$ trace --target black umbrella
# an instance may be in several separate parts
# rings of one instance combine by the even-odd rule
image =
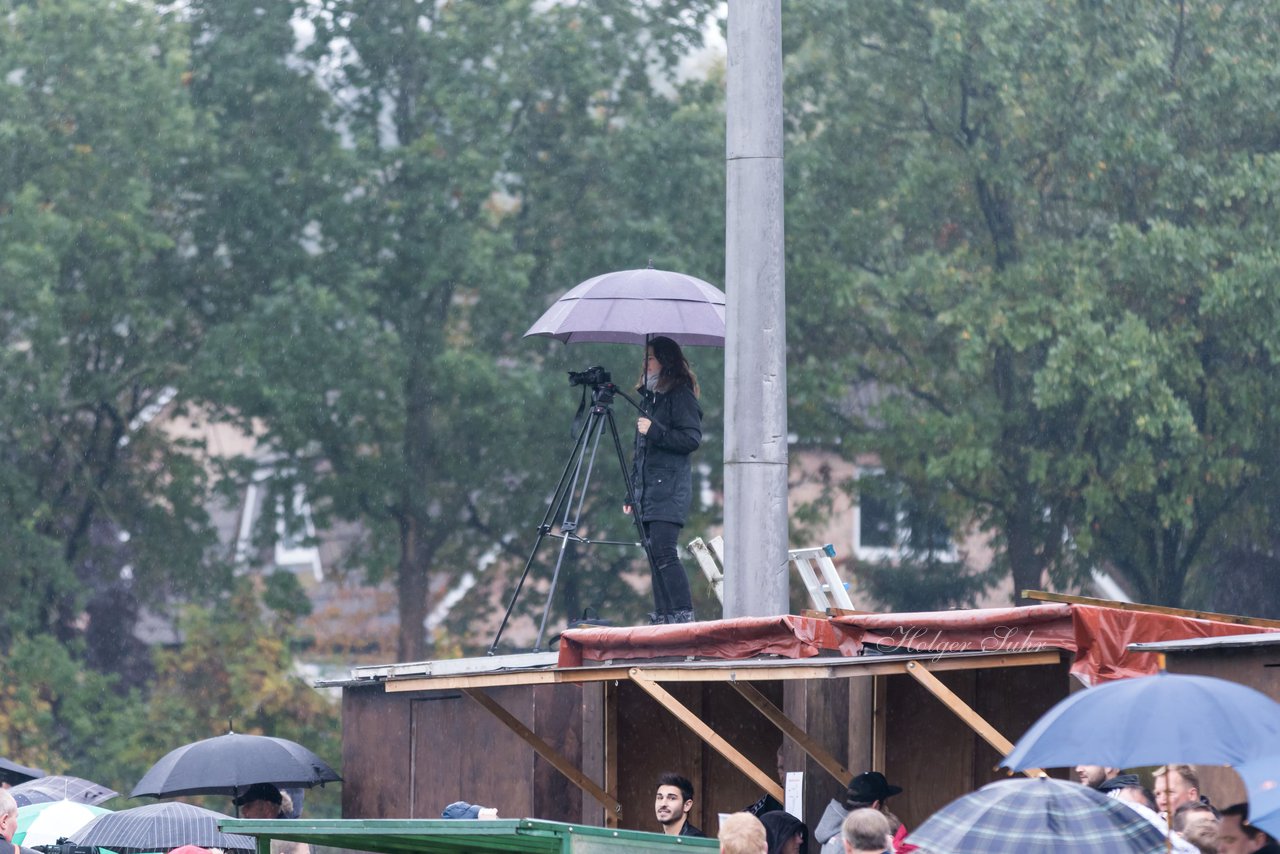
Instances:
[[[45,772],[37,768],[22,765],[4,758],[0,758],[0,782],[12,785],[45,776]]]
[[[189,804],[178,802],[164,802],[100,815],[70,836],[70,841],[79,846],[108,848],[120,854],[162,851],[189,844],[207,848],[219,848],[229,852],[252,854],[256,849],[255,840],[248,836],[220,832],[217,824],[230,816]]]
[[[340,776],[316,754],[293,741],[275,737],[230,733],[179,747],[167,754],[151,767],[131,792],[130,796],[172,797],[196,794],[224,794],[236,797],[254,783],[269,783],[281,787],[309,787],[342,780]]]
[[[97,805],[118,795],[118,792],[84,778],[64,775],[50,775],[33,780],[11,787],[10,792],[21,805],[39,803],[63,800],[90,805]]]

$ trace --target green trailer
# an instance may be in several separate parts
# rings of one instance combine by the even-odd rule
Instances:
[[[316,847],[388,854],[493,854],[497,852],[527,852],[531,854],[586,854],[632,852],[718,851],[718,841],[711,839],[672,837],[663,834],[530,819],[465,820],[381,819],[276,820],[226,819],[219,823],[223,831],[257,837],[258,854],[270,854],[271,840],[301,842]]]

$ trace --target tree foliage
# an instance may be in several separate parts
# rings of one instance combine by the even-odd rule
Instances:
[[[544,371],[520,337],[555,293],[596,271],[566,259],[608,257],[599,245],[580,250],[578,240],[592,232],[572,221],[601,200],[612,182],[597,175],[611,138],[647,120],[654,75],[700,37],[701,4],[681,9],[618,2],[600,9],[518,2],[497,5],[336,1],[307,7],[316,36],[308,54],[324,71],[333,100],[332,139],[347,141],[328,201],[316,219],[314,262],[305,276],[278,280],[254,299],[252,312],[211,350],[211,393],[245,418],[258,418],[278,456],[306,487],[322,518],[359,520],[367,537],[351,558],[374,577],[394,576],[399,596],[399,658],[412,661],[426,655],[424,624],[431,595],[512,534],[512,519],[533,519],[548,488],[545,449],[557,444],[553,390],[564,374]],[[656,248],[673,251],[669,237]]]
[[[903,3],[858,5],[813,2],[790,7],[790,185],[806,187],[789,201],[789,276],[811,282],[790,316],[801,366],[836,365],[833,371],[802,370],[803,417],[816,430],[835,429],[881,455],[886,467],[915,484],[943,483],[955,502],[956,522],[973,519],[992,534],[1018,589],[1040,587],[1044,573],[1063,583],[1096,561],[1117,567],[1143,601],[1178,605],[1208,537],[1264,479],[1271,453],[1276,301],[1264,282],[1274,278],[1276,105],[1272,4]],[[850,380],[880,390],[879,403],[862,411],[840,406]]]

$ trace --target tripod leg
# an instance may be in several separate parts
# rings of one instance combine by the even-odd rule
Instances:
[[[590,455],[586,459],[585,475],[582,480],[582,487],[578,494],[577,507],[571,522],[569,515],[572,507],[567,505],[565,511],[565,518],[561,525],[562,537],[560,550],[554,568],[534,650],[540,651],[560,574],[569,541],[568,532],[577,530],[586,493],[604,424],[597,408],[593,408],[584,433],[588,436],[588,441],[591,447]],[[579,455],[579,468],[580,470],[584,455]],[[577,471],[573,481],[577,484]]]
[[[579,433],[542,520],[538,527],[538,534],[494,638],[488,651],[488,655],[494,655],[531,569],[537,553],[543,541],[550,530],[550,523],[572,497],[591,429],[591,422]]]

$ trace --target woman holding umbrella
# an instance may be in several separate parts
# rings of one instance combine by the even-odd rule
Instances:
[[[692,498],[692,480],[690,456],[700,445],[702,412],[698,402],[699,390],[696,376],[676,341],[661,335],[648,342],[641,379],[637,389],[643,400],[637,430],[632,477],[634,507],[623,507],[626,513],[636,512],[644,528],[654,575],[652,582],[655,610],[649,616],[650,624],[682,623],[695,621],[688,578],[677,551],[677,537],[688,516]]]

